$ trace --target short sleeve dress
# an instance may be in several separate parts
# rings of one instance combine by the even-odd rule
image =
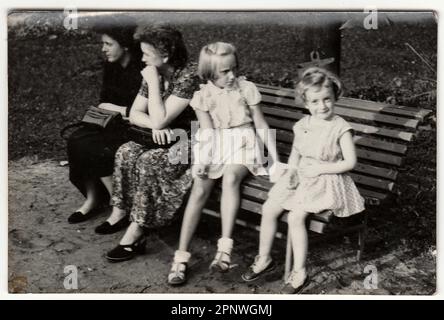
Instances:
[[[173,154],[176,159],[184,159],[182,152],[184,149],[176,146],[180,141],[169,148],[161,148],[157,145],[144,145],[131,141],[121,145],[116,154],[113,178],[113,188],[112,205],[124,210],[130,214],[130,220],[142,226],[148,228],[155,228],[164,226],[170,223],[183,202],[184,197],[191,186],[192,179],[188,164],[172,160]],[[171,95],[186,99],[191,99],[194,93],[199,87],[200,82],[197,73],[197,67],[195,63],[191,63],[183,68],[175,71],[167,90],[163,88],[162,97],[164,101]],[[181,128],[189,131],[192,121],[196,118],[192,108],[187,107],[168,127],[173,128]],[[138,95],[148,98],[149,90],[147,83],[143,81]],[[189,154],[189,144],[187,140],[187,151]]]
[[[215,179],[222,177],[227,164],[241,164],[246,166],[253,175],[265,175],[264,161],[259,143],[257,139],[252,117],[249,106],[258,104],[261,100],[261,96],[255,84],[239,76],[231,88],[219,88],[210,81],[200,87],[200,90],[195,92],[190,104],[193,109],[208,112],[211,118],[213,125],[212,137],[206,134],[207,141],[197,141],[193,146],[193,164],[208,164],[208,178]],[[196,166],[193,166],[193,176],[196,176]]]
[[[302,208],[305,212],[317,213],[330,208],[337,217],[346,217],[360,212],[364,210],[364,199],[360,194],[352,179],[347,173],[342,174],[325,174],[312,178],[298,177],[298,185],[296,189],[288,189],[284,179],[279,180],[272,188],[269,193],[269,199],[277,202],[286,210],[294,210]],[[343,159],[339,142],[341,136],[346,132],[353,129],[343,118],[336,116],[330,121],[325,124],[319,126],[314,124],[311,120],[312,116],[306,116],[295,124],[293,128],[294,134],[294,141],[293,145],[301,156],[299,166],[302,167],[314,164],[331,163],[337,162]]]

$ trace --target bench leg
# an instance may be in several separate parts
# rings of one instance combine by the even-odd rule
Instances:
[[[367,235],[367,215],[368,214],[364,213],[364,217],[363,226],[359,231],[358,238],[358,244],[357,259],[358,263],[361,259],[364,251],[366,235]]]
[[[293,260],[292,253],[292,246],[290,234],[290,230],[288,227],[287,233],[287,237],[286,254],[285,265],[284,280],[285,282],[288,278],[290,274],[292,266],[292,258]]]

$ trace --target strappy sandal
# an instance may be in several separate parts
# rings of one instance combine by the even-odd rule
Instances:
[[[187,280],[187,272],[188,262],[191,256],[189,252],[177,250],[175,253],[174,260],[170,272],[168,276],[168,284],[174,286],[183,285]]]
[[[227,272],[231,267],[231,253],[233,246],[233,240],[230,238],[223,237],[218,240],[218,245],[217,243],[218,250],[215,257],[210,266],[210,270],[215,271],[222,272]]]
[[[226,252],[218,251],[216,254],[215,258],[212,262],[210,266],[210,270],[219,272],[223,273],[228,271],[230,269],[231,265],[231,258],[230,254]]]
[[[170,272],[168,276],[168,284],[175,286],[181,285],[185,283],[187,279],[187,263],[173,262]]]

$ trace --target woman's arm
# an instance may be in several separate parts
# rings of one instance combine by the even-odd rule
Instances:
[[[151,118],[147,113],[148,106],[148,99],[138,94],[135,99],[132,106],[130,113],[129,118],[130,123],[138,126],[142,128],[153,128],[153,124]]]
[[[120,113],[125,117],[126,115],[127,107],[114,104],[110,103],[100,103],[98,106],[98,108],[107,110],[111,111],[115,111]]]
[[[347,131],[341,136],[339,141],[343,157],[343,160],[335,163],[329,164],[324,164],[309,166],[305,168],[301,169],[300,173],[305,176],[310,177],[314,177],[323,174],[339,174],[344,173],[350,171],[355,167],[357,163],[357,159],[355,147],[351,131]]]
[[[208,170],[208,165],[211,161],[211,157],[213,142],[213,133],[214,135],[213,124],[211,118],[208,112],[203,111],[195,109],[196,116],[199,122],[199,130],[196,137],[199,143],[198,155],[194,154],[195,160],[195,165],[197,166],[196,173],[200,178],[205,179],[207,178]]]
[[[276,141],[276,136],[271,134],[271,129],[266,121],[262,111],[259,105],[253,105],[249,106],[256,129],[256,131],[260,138],[267,148],[268,151],[274,162],[279,162],[279,157],[277,152]]]
[[[170,95],[165,102],[162,100],[159,75],[156,67],[148,66],[141,72],[148,85],[148,112],[154,129],[162,129],[168,126],[175,118],[181,114],[184,109],[188,106],[190,99],[181,98],[174,95]]]

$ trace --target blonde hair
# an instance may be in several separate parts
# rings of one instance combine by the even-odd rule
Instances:
[[[230,55],[234,55],[237,68],[238,66],[238,62],[237,51],[234,45],[229,43],[221,42],[216,42],[207,45],[202,48],[200,52],[198,68],[198,74],[201,79],[206,80],[215,80],[216,76],[216,72],[222,58]]]
[[[310,88],[314,87],[319,89],[324,88],[331,88],[335,96],[335,100],[337,100],[342,96],[343,90],[343,86],[341,82],[337,76],[333,73],[325,69],[317,67],[311,67],[303,72],[300,80],[297,84],[295,88],[296,97],[301,97],[305,102],[305,92]]]

